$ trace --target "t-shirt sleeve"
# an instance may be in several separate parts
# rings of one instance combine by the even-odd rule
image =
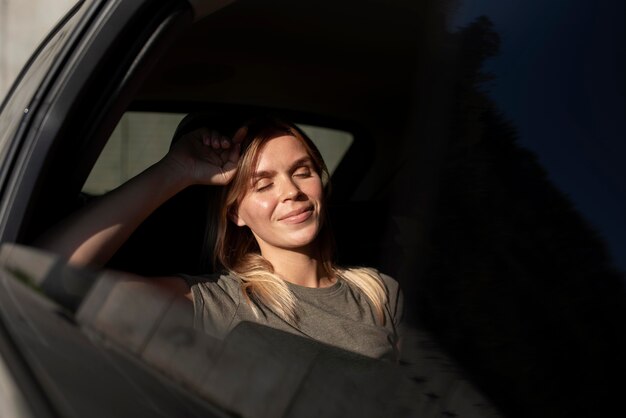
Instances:
[[[381,278],[382,278],[388,293],[388,302],[390,315],[396,329],[398,328],[402,320],[404,312],[404,299],[403,294],[398,282],[390,276],[381,273]]]
[[[241,287],[239,282],[235,279],[227,275],[191,276],[181,274],[180,277],[184,279],[190,287],[192,295],[194,310],[194,326],[205,331],[209,334],[222,339],[231,329],[235,325],[234,321],[241,302]]]

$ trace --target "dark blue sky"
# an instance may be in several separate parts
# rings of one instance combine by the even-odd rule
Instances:
[[[509,120],[513,121],[519,135],[519,144],[535,152],[554,184],[570,198],[578,209],[605,239],[617,266],[626,273],[626,99],[626,2],[622,0],[603,0],[598,2],[587,0],[467,0],[459,2],[460,8],[450,24],[453,30],[484,14],[490,18],[501,38],[500,54],[485,63],[485,69],[497,78],[487,86],[491,96]]]

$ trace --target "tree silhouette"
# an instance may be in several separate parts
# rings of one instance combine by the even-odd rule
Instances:
[[[457,52],[454,77],[454,105],[451,115],[451,129],[440,179],[438,198],[429,236],[429,261],[415,289],[416,304],[424,324],[508,417],[608,416],[619,400],[620,379],[623,368],[625,303],[622,277],[612,264],[603,240],[577,211],[569,199],[552,184],[533,153],[518,145],[516,129],[500,112],[484,90],[485,82],[493,78],[481,70],[484,60],[498,54],[499,40],[488,18],[482,17],[449,37]]]

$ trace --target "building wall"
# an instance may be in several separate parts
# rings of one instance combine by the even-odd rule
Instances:
[[[34,50],[49,31],[71,7],[75,4],[78,0],[0,0],[0,98],[4,98],[19,72]]]

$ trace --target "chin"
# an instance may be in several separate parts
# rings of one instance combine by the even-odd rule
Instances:
[[[316,242],[318,231],[316,228],[315,230],[308,233],[298,234],[299,235],[287,238],[287,247],[291,249],[297,249],[302,248],[309,247]]]

